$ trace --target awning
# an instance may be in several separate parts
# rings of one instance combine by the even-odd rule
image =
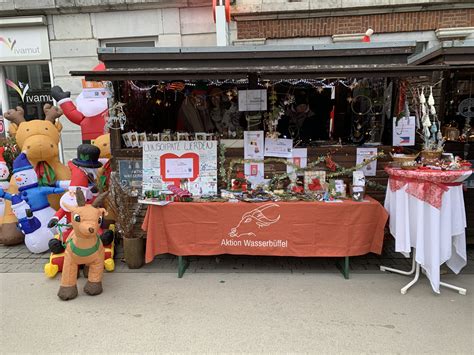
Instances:
[[[190,80],[245,79],[251,75],[258,76],[261,80],[311,78],[375,77],[386,76],[402,77],[431,75],[435,71],[451,70],[451,66],[445,63],[430,65],[407,64],[409,58],[417,55],[417,42],[403,42],[371,43],[345,43],[293,46],[251,46],[152,48],[98,48],[98,59],[104,63],[107,69],[103,71],[71,71],[72,76],[84,76],[88,80]],[[474,69],[474,62],[469,66],[456,67],[456,69]]]

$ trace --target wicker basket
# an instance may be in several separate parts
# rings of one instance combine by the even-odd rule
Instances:
[[[432,151],[424,150],[422,151],[421,152],[421,156],[423,160],[430,160],[430,161],[439,159],[441,157],[442,153],[442,151]]]
[[[419,153],[411,155],[407,155],[405,154],[402,156],[394,156],[391,152],[390,154],[391,156],[393,161],[397,163],[402,164],[407,162],[411,162],[415,160],[418,157]]]

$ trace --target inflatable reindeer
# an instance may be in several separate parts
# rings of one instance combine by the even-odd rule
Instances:
[[[65,206],[71,211],[72,219],[71,221],[73,230],[68,238],[66,248],[60,288],[58,293],[58,297],[63,300],[68,300],[76,298],[78,294],[77,287],[77,280],[78,266],[83,264],[89,267],[88,280],[84,288],[84,292],[90,295],[97,295],[102,293],[102,284],[104,252],[104,248],[98,233],[103,217],[108,212],[103,208],[99,208],[107,193],[100,194],[92,204],[87,204],[82,190],[78,188],[76,194],[77,202],[77,206]]]
[[[60,133],[62,129],[61,123],[57,120],[62,114],[61,110],[49,104],[45,104],[43,108],[45,115],[45,120],[38,119],[26,121],[23,108],[19,107],[15,109],[11,109],[4,113],[4,118],[10,121],[9,132],[12,137],[15,137],[19,150],[25,153],[30,163],[34,167],[41,182],[47,182],[45,186],[54,181],[47,181],[54,176],[54,180],[70,180],[70,169],[59,161],[59,151]],[[22,243],[24,239],[24,235],[17,227],[17,219],[11,209],[10,202],[7,201],[5,205],[5,213],[3,222],[0,226],[0,244],[9,245],[14,245]],[[58,210],[60,195],[51,195],[47,197],[52,208]],[[12,176],[7,193],[14,194],[18,192],[18,188],[15,178]]]

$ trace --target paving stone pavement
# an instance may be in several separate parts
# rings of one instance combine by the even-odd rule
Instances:
[[[188,257],[190,264],[186,273],[207,273],[218,272],[241,273],[258,273],[262,272],[283,273],[332,273],[339,272],[338,263],[342,263],[343,258],[308,258],[286,257],[221,255],[215,256]],[[22,273],[35,272],[42,273],[43,269],[49,258],[49,253],[35,254],[30,253],[23,244],[16,246],[6,246],[0,245],[0,273]],[[408,270],[411,266],[410,259],[406,259],[403,255],[394,251],[394,240],[390,237],[386,237],[382,254],[378,255],[370,253],[366,255],[350,258],[350,272],[359,273],[370,273],[379,272],[380,265],[404,269]],[[140,273],[147,272],[176,273],[178,265],[177,258],[168,254],[157,256],[152,263],[147,264],[139,269],[129,269],[125,262],[122,248],[119,243],[116,247],[115,264],[115,272],[122,273]],[[467,250],[468,258],[468,263],[461,273],[474,274],[474,246],[470,245]],[[451,272],[446,268],[442,267],[442,272]]]

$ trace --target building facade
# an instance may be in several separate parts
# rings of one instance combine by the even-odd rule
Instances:
[[[155,0],[2,0],[0,4],[0,97],[2,110],[19,105],[24,106],[27,118],[41,117],[41,108],[44,102],[53,100],[49,95],[50,86],[57,85],[72,93],[72,99],[82,91],[82,81],[69,75],[70,70],[90,70],[98,64],[97,47],[174,47],[215,46],[217,37],[211,0],[181,0],[173,1]],[[371,41],[387,42],[405,40],[417,41],[421,50],[435,46],[442,41],[454,39],[474,39],[474,3],[469,1],[417,0],[300,0],[235,0],[230,2],[231,21],[226,28],[228,45],[257,45],[320,44],[353,41],[361,41],[368,27],[374,30]],[[62,146],[65,160],[72,158],[81,140],[79,127],[63,119]]]

